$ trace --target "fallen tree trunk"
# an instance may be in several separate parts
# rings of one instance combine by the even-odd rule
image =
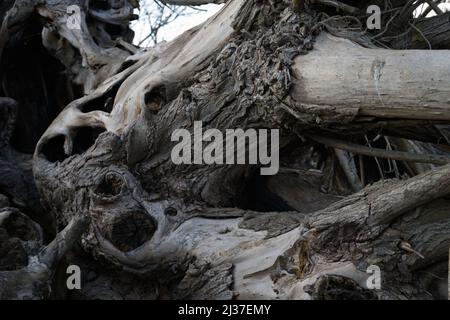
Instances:
[[[450,74],[447,61],[450,57],[450,52],[446,50],[427,51],[423,50],[401,50],[367,49],[345,40],[323,34],[316,41],[314,54],[297,57],[293,66],[294,86],[292,97],[300,104],[312,105],[316,108],[325,112],[329,109],[337,113],[346,111],[351,107],[356,109],[355,116],[363,117],[365,116],[381,118],[400,119],[449,120]]]

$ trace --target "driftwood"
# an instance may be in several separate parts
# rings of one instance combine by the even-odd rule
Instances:
[[[39,139],[33,156],[33,177],[45,207],[38,210],[42,217],[48,210],[55,219],[57,238],[43,249],[22,253],[23,262],[0,274],[7,290],[0,292],[6,298],[46,298],[45,291],[31,292],[26,288],[35,282],[46,286],[54,274],[53,266],[78,238],[81,248],[72,249],[66,258],[97,277],[85,278],[80,294],[83,298],[324,299],[446,299],[450,221],[448,195],[450,191],[450,167],[446,132],[450,105],[449,52],[441,39],[443,50],[396,50],[362,45],[372,34],[362,36],[356,42],[336,36],[336,27],[319,12],[332,14],[336,7],[355,17],[366,11],[363,4],[353,7],[337,1],[318,1],[298,12],[286,1],[228,0],[217,15],[169,43],[139,51],[117,35],[126,33],[135,1],[123,1],[119,11],[90,7],[79,1],[82,14],[80,30],[67,29],[67,16],[57,14],[66,3],[17,1],[3,20],[0,42],[3,57],[12,55],[8,40],[21,23],[19,17],[37,14],[49,20],[56,28],[43,27],[42,34],[43,47],[70,72],[69,82],[83,91],[61,110]],[[176,165],[171,161],[172,131],[181,127],[192,132],[196,121],[201,121],[206,129],[252,128],[281,129],[280,175],[270,178],[260,177],[258,168],[250,165]],[[16,102],[1,99],[0,120],[8,124],[0,132],[0,155],[13,148]],[[383,36],[391,35],[405,18],[409,23],[407,1],[392,1],[398,9]],[[382,287],[372,291],[368,284],[370,266],[378,266],[382,272]],[[46,276],[29,276],[36,258]],[[169,4],[194,5],[212,1],[162,1]],[[140,293],[137,297],[128,292],[126,282],[134,284]],[[12,272],[22,273],[25,284],[14,283]],[[120,26],[112,33],[105,25],[105,21]],[[101,29],[95,35],[87,23],[91,21]],[[302,181],[299,185],[282,189],[291,181]],[[27,156],[15,154],[11,158],[27,161]],[[44,246],[41,240],[34,240],[36,249]],[[31,175],[22,169],[23,178],[31,179]],[[9,198],[0,201],[9,206]],[[383,43],[392,45],[392,38]]]

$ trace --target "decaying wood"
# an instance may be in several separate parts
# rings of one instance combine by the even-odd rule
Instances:
[[[29,218],[16,210],[15,209],[0,209],[0,231],[2,239],[2,251],[4,251],[1,258],[2,266],[2,271],[0,271],[0,297],[2,300],[9,299],[23,299],[28,300],[33,299],[44,299],[49,296],[50,285],[56,264],[82,235],[89,221],[87,216],[76,218],[69,223],[65,229],[61,231],[49,245],[43,247],[43,235],[40,226],[29,220]],[[4,265],[9,259],[17,261],[17,254],[21,254],[22,265]],[[16,246],[10,246],[14,242]]]
[[[450,28],[449,30],[450,12],[445,12],[447,13],[440,14],[433,17],[421,19],[415,24],[415,28],[409,29],[411,30],[394,42],[394,48],[398,49],[402,48],[429,49],[431,45],[431,49],[446,49],[450,48],[449,37]]]
[[[292,11],[290,1],[229,0],[214,17],[170,42],[140,52],[115,35],[95,34],[88,24],[90,14],[94,25],[111,22],[126,32],[135,1],[124,1],[118,12],[98,9],[79,2],[83,10],[82,29],[77,31],[66,29],[66,16],[57,15],[62,7],[46,0],[38,7],[28,4],[24,13],[35,12],[57,25],[57,29],[43,28],[43,44],[73,75],[71,81],[83,85],[83,95],[64,108],[39,140],[33,158],[34,178],[46,209],[52,213],[59,233],[47,247],[40,240],[16,239],[8,232],[0,233],[16,251],[10,254],[18,264],[8,264],[12,270],[0,271],[0,296],[8,298],[43,298],[55,265],[78,239],[85,256],[74,249],[69,258],[101,276],[85,280],[80,295],[89,298],[133,297],[116,278],[123,278],[142,289],[140,298],[279,299],[384,299],[445,298],[447,293],[442,275],[447,272],[450,223],[449,211],[450,169],[445,130],[449,117],[450,78],[448,50],[398,50],[367,48],[319,29],[326,24],[316,7],[329,11],[337,7],[353,15],[363,7],[348,7],[337,1],[320,1],[300,12]],[[262,179],[252,165],[175,165],[171,160],[171,133],[178,128],[193,129],[194,121],[202,121],[205,128],[265,128],[281,130],[281,168],[278,176]],[[13,153],[10,141],[18,104],[10,99],[0,99],[0,109],[0,156]],[[382,269],[383,287],[375,291],[367,289],[368,266],[375,265]],[[4,19],[0,47],[7,51],[12,26]],[[0,208],[15,201],[14,194],[6,194],[0,180],[0,190],[9,197],[0,197]],[[171,4],[198,4],[222,1],[162,1]],[[1,209],[6,221],[12,214],[23,217],[16,209]],[[35,241],[32,252],[20,249],[24,241]],[[393,172],[385,172],[383,158],[389,159]],[[409,20],[407,6],[399,12],[399,18]],[[424,142],[405,140],[405,136],[419,137]],[[367,147],[344,141],[366,141]],[[398,7],[406,6],[406,1],[397,0]],[[23,282],[12,280],[19,273]],[[339,138],[329,138],[330,134],[338,132]],[[409,162],[424,162],[422,167]]]

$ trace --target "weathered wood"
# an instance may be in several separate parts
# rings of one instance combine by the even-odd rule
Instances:
[[[43,236],[41,227],[16,210],[12,209],[2,209],[0,212],[0,233],[7,238],[18,240],[20,246],[26,255],[22,266],[16,266],[9,270],[0,270],[0,299],[5,300],[26,300],[47,299],[50,293],[50,285],[53,278],[55,266],[80,237],[84,233],[89,222],[89,218],[85,216],[73,219],[61,233],[47,246],[43,246]],[[12,230],[9,220],[18,219],[22,226],[22,234],[17,234],[17,230]],[[4,241],[9,239],[1,239]]]
[[[320,179],[313,179],[300,168],[283,168],[282,173],[295,172],[305,180],[296,188],[272,193],[284,196],[290,206],[305,211],[259,212],[244,209],[239,199],[255,174],[251,166],[177,166],[170,160],[171,134],[177,128],[192,129],[195,120],[201,120],[210,128],[281,128],[283,152],[290,156],[291,143],[306,133],[340,128],[343,135],[374,131],[378,122],[428,125],[449,120],[450,73],[446,62],[450,56],[448,51],[395,51],[383,49],[369,49],[323,33],[313,42],[320,23],[312,5],[307,12],[294,13],[286,1],[229,0],[220,12],[203,24],[185,33],[173,41],[140,53],[124,42],[95,34],[86,17],[89,13],[94,23],[108,21],[120,27],[128,24],[133,3],[126,1],[120,11],[89,8],[81,1],[84,16],[79,33],[65,27],[67,17],[58,14],[67,3],[43,2],[36,12],[58,26],[57,33],[47,28],[43,30],[43,44],[67,67],[74,62],[70,56],[76,52],[76,72],[90,94],[70,103],[53,122],[38,143],[34,158],[34,175],[43,199],[56,217],[59,230],[66,228],[36,258],[45,265],[39,278],[30,277],[30,265],[0,275],[4,296],[43,298],[41,285],[47,285],[56,262],[81,236],[81,246],[93,265],[106,260],[114,271],[99,270],[103,275],[128,274],[124,279],[157,278],[143,296],[153,296],[162,288],[173,298],[250,298],[315,299],[356,297],[388,299],[397,298],[442,298],[442,289],[434,290],[419,275],[445,262],[450,236],[449,204],[445,198],[450,192],[450,166],[420,168],[421,174],[409,179],[377,182],[362,189],[366,181],[359,181],[356,163],[344,152],[336,152],[355,192],[345,198],[331,193],[334,181],[343,181],[336,173],[331,151],[319,144],[319,161],[308,155]],[[383,270],[384,286],[377,293],[366,291],[366,268],[375,264]],[[104,285],[108,297],[125,297],[105,277],[90,283],[85,290],[90,297],[102,296],[92,285]],[[432,155],[411,158],[446,164],[446,156]],[[388,151],[381,154],[401,160],[412,160],[403,153]],[[268,180],[269,189],[280,185],[281,175]],[[0,141],[8,141],[9,126],[0,131]],[[343,7],[340,2],[321,0],[322,4]],[[379,151],[363,149],[371,156],[381,156]],[[29,291],[29,285],[37,282],[39,290]],[[355,8],[346,6],[347,13],[357,12]],[[360,159],[359,170],[364,172],[364,161]],[[295,197],[294,191],[302,192],[301,197]],[[398,0],[395,4],[404,5],[406,1]]]
[[[345,110],[349,106],[353,106],[358,109],[357,116],[371,116],[380,118],[403,119],[449,120],[450,72],[446,69],[448,65],[446,61],[450,58],[450,51],[446,50],[427,51],[413,50],[405,50],[367,49],[353,43],[348,40],[336,38],[330,35],[323,33],[316,41],[314,53],[297,57],[293,68],[295,85],[292,92],[292,96],[298,104],[315,105],[332,110],[338,114],[340,109]]]
[[[416,154],[405,152],[379,149],[375,148],[371,148],[348,142],[335,139],[329,137],[313,135],[307,135],[313,140],[335,148],[363,155],[398,160],[409,162],[429,163],[441,165],[450,163],[450,157],[445,155],[431,154]]]
[[[423,18],[414,22],[414,29],[412,26],[409,32],[398,38],[392,41],[392,47],[395,49],[431,49],[443,49],[450,49],[450,12],[445,13],[428,18]]]

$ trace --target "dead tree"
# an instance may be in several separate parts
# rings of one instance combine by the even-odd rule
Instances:
[[[135,1],[107,1],[108,6],[91,6],[89,1],[77,1],[82,12],[80,30],[67,29],[67,15],[60,13],[66,2],[16,0],[3,21],[0,45],[5,60],[9,40],[27,17],[36,14],[47,19],[41,36],[45,47],[70,73],[70,87],[82,84],[82,96],[69,102],[49,126],[36,145],[33,162],[34,178],[46,209],[54,215],[58,231],[80,216],[89,216],[90,223],[80,241],[84,253],[74,252],[70,257],[102,275],[94,280],[85,280],[83,294],[89,298],[132,298],[123,285],[114,282],[118,275],[140,280],[140,298],[204,298],[361,299],[446,298],[450,228],[450,173],[447,124],[450,119],[450,77],[447,27],[431,28],[434,23],[441,24],[446,14],[440,12],[437,18],[414,18],[413,9],[419,1],[394,0],[388,9],[381,0],[384,30],[365,31],[367,1],[306,1],[301,8],[292,6],[292,1],[228,0],[219,14],[167,44],[139,51],[120,38],[132,16],[129,9]],[[195,121],[202,121],[204,128],[280,129],[282,168],[277,176],[263,179],[254,165],[175,165],[171,160],[171,132],[181,127],[192,131]],[[381,290],[367,290],[367,267],[377,265],[382,271]],[[164,1],[182,5],[212,1]],[[442,50],[422,50],[424,43]],[[111,33],[108,22],[120,26]],[[92,28],[88,22],[104,27]]]

